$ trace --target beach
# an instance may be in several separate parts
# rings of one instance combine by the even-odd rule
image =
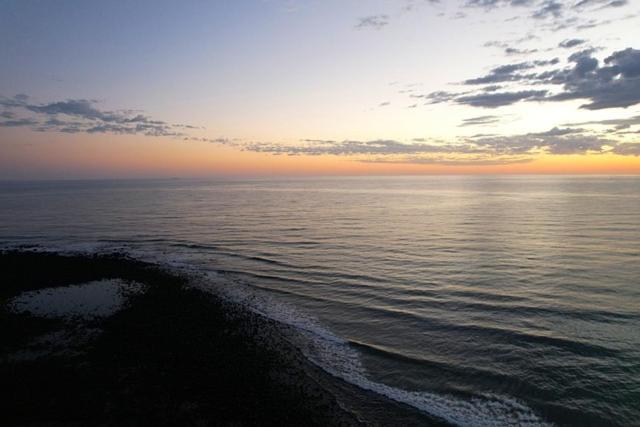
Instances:
[[[287,337],[286,326],[259,316],[240,306],[190,287],[188,278],[161,267],[116,254],[95,256],[63,255],[45,252],[4,251],[0,253],[0,267],[5,278],[0,291],[2,348],[0,356],[0,375],[5,396],[1,402],[4,425],[356,425],[387,423],[392,419],[408,424],[441,424],[404,405],[397,404],[337,380],[308,362]],[[53,290],[80,286],[103,280],[138,284],[116,312],[85,316],[77,314],[84,303],[78,291],[75,314],[66,318],[62,312],[40,313],[35,305],[26,310],[19,308],[30,298],[55,295]]]

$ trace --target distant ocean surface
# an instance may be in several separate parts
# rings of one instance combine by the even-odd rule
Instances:
[[[640,425],[640,177],[569,177],[565,176],[470,177],[412,177],[223,181],[160,180],[154,181],[12,182],[0,184],[0,247],[37,246],[45,249],[87,252],[121,250],[133,255],[198,272],[208,279],[201,286],[219,289],[268,316],[298,328],[308,339],[304,349],[309,358],[333,375],[459,425]]]

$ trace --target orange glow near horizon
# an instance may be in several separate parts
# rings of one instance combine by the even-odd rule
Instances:
[[[640,174],[640,103],[638,30],[640,18],[635,2],[602,0],[568,2],[495,0],[423,1],[414,0],[367,2],[354,0],[333,2],[287,1],[165,3],[151,8],[134,2],[100,2],[80,9],[64,1],[46,7],[38,2],[1,2],[0,15],[4,39],[0,86],[0,180],[126,178],[482,174]]]
[[[0,161],[17,169],[41,171],[42,178],[52,177],[71,178],[83,176],[98,177],[191,177],[224,176],[235,177],[250,176],[377,175],[466,174],[640,174],[640,156],[598,155],[540,155],[531,162],[500,165],[453,165],[397,163],[367,163],[355,158],[336,156],[293,156],[251,152],[217,144],[132,136],[100,136],[49,134],[27,134],[15,131],[13,137],[15,142],[8,145]]]

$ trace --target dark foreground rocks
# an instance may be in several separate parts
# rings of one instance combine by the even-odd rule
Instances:
[[[0,253],[0,356],[1,424],[8,426],[56,426],[95,425],[105,426],[178,425],[348,425],[388,423],[419,424],[429,421],[412,410],[356,389],[331,377],[309,363],[282,336],[281,326],[213,296],[187,286],[187,279],[158,267],[119,255],[99,256],[67,256],[45,253],[9,251]],[[146,293],[132,295],[125,308],[111,316],[75,324],[66,320],[39,317],[9,309],[6,302],[25,291],[83,283],[104,278],[118,278],[146,285]]]

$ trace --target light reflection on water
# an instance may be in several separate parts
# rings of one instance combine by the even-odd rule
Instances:
[[[493,393],[516,397],[550,420],[562,424],[633,424],[640,416],[640,179],[633,177],[406,177],[383,178],[229,181],[143,181],[28,183],[0,184],[0,242],[34,244],[101,243],[148,250],[198,266],[233,273],[252,285],[269,290],[314,316],[358,350],[370,378],[402,389],[468,393]]]

